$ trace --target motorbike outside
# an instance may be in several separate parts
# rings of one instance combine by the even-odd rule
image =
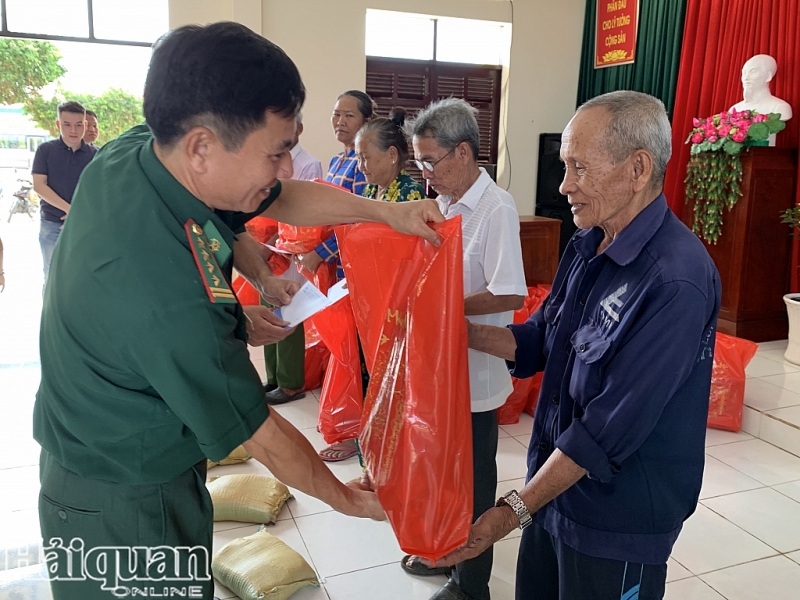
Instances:
[[[17,213],[26,214],[32,219],[39,209],[39,196],[33,190],[33,185],[30,181],[22,179],[17,179],[21,185],[20,189],[13,194],[14,198],[9,212],[8,221],[10,223],[12,216]]]

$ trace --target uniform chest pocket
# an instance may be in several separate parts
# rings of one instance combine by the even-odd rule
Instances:
[[[603,377],[609,354],[611,343],[604,335],[603,330],[592,322],[575,331],[570,340],[575,353],[575,358],[570,379],[569,393],[584,409],[590,400],[599,394],[602,388]]]

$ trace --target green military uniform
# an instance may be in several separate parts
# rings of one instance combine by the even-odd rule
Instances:
[[[34,437],[42,445],[40,518],[45,547],[51,538],[61,538],[66,547],[74,537],[84,540],[84,554],[92,547],[206,547],[211,558],[212,507],[205,485],[205,458],[218,461],[253,434],[269,416],[260,379],[248,356],[244,315],[229,287],[234,237],[251,215],[211,210],[182,186],[157,159],[148,127],[140,125],[106,146],[83,173],[67,221],[54,254],[44,301],[41,329],[42,378],[34,411]],[[53,581],[54,598],[111,598],[96,582]],[[192,581],[125,582],[126,587],[198,586],[204,599],[212,596],[213,582],[201,575]],[[257,212],[265,210],[281,191],[278,183]]]
[[[305,330],[301,322],[296,328],[294,332],[278,343],[264,345],[265,367],[268,384],[291,390],[297,390],[305,388]],[[262,301],[263,305],[269,305]]]

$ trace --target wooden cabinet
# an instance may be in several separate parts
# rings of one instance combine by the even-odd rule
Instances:
[[[557,219],[537,216],[520,216],[520,235],[526,283],[529,287],[538,284],[551,284],[555,276],[558,265],[559,255],[559,241],[561,221]]]
[[[797,180],[797,149],[754,147],[742,152],[741,159],[743,169],[742,196],[731,211],[725,211],[721,236],[716,245],[705,244],[720,273],[722,294],[718,328],[721,332],[759,342],[786,338],[788,333],[787,317],[782,296],[789,292],[792,239],[789,226],[781,223],[779,213],[794,205]],[[683,221],[691,227],[693,204],[686,204],[683,213]]]

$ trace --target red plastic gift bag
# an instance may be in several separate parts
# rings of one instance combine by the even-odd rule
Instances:
[[[322,293],[327,295],[328,290],[337,282],[336,277],[336,263],[320,263],[315,273],[311,273],[308,269],[300,268],[300,272],[303,276],[314,284]]]
[[[238,301],[243,306],[251,306],[260,304],[260,295],[254,287],[241,275],[236,275],[233,280],[232,286]]]
[[[404,236],[383,225],[360,224],[336,229],[360,338],[371,377],[365,403],[359,440],[366,468],[403,551],[434,560],[466,542],[471,525],[473,485],[470,399],[462,265],[461,221],[457,218],[433,226],[443,240],[440,249],[418,237]]]
[[[302,227],[279,223],[279,237],[276,243],[276,248],[282,251],[293,254],[304,254],[313,250],[321,243],[329,238],[332,233],[332,228],[327,226],[315,227]]]
[[[307,320],[304,324],[305,348],[304,369],[305,390],[313,390],[319,388],[322,384],[325,371],[330,357],[330,353],[323,341],[312,320]]]
[[[293,254],[304,254],[313,250],[320,244],[332,236],[334,229],[330,226],[308,227],[302,227],[279,223],[278,229],[279,235],[276,246],[279,250]],[[313,179],[314,183],[327,185],[341,190],[350,193],[350,190],[338,185],[318,179]]]
[[[257,216],[249,220],[245,225],[247,232],[257,241],[262,244],[267,244],[278,231],[279,225],[277,221],[268,217]]]
[[[535,406],[541,384],[541,374],[537,374],[532,377],[523,379],[512,378],[513,387],[514,389],[505,402],[498,410],[497,416],[499,425],[506,425],[518,423],[520,414],[524,411],[533,414],[532,410]],[[528,294],[525,299],[523,307],[514,312],[513,323],[523,323],[538,310],[550,291],[551,285],[539,285],[528,288]],[[533,395],[532,408],[530,399]]]
[[[743,410],[746,377],[745,368],[757,351],[758,345],[751,341],[723,334],[718,332],[716,336],[707,426],[713,428],[737,432],[741,429]]]
[[[360,427],[363,399],[360,358],[355,322],[349,296],[345,296],[337,303],[314,315],[311,319],[325,345],[331,352],[320,395],[319,414],[319,430],[326,442],[330,444],[357,437]]]

